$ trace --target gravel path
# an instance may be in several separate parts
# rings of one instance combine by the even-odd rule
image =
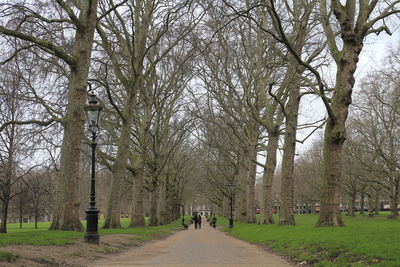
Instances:
[[[276,255],[269,253],[255,245],[234,238],[218,230],[209,227],[208,223],[203,223],[202,229],[194,229],[193,225],[190,226],[189,230],[181,231],[165,239],[147,244],[141,247],[133,248],[126,252],[116,256],[112,256],[108,259],[97,262],[94,266],[196,266],[252,266],[275,267],[288,267],[293,265]]]

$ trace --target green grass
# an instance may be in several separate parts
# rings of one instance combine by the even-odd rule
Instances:
[[[235,223],[233,229],[223,228],[222,230],[228,232],[233,236],[251,242],[263,244],[284,255],[288,256],[293,260],[297,262],[306,261],[316,266],[364,266],[368,265],[379,266],[400,266],[400,259],[398,255],[400,248],[400,220],[391,220],[382,215],[374,218],[362,217],[360,216],[355,218],[343,216],[346,226],[344,227],[325,227],[317,228],[314,226],[317,219],[317,215],[297,215],[296,220],[297,226],[291,226],[265,225]],[[224,218],[218,218],[218,225],[228,225],[228,220]]]
[[[5,251],[0,251],[0,262],[4,261],[7,262],[13,262],[19,257],[18,255],[14,255],[13,253]]]
[[[61,245],[74,244],[76,239],[83,238],[85,233],[69,231],[49,231],[48,229],[51,223],[47,222],[38,224],[38,229],[35,229],[33,223],[24,223],[22,229],[19,228],[19,224],[7,224],[7,234],[0,234],[0,246],[15,244],[46,245]],[[118,229],[100,229],[104,223],[103,219],[99,221],[99,235],[118,234],[129,234],[134,235],[133,238],[139,240],[143,240],[143,241],[155,239],[168,235],[174,231],[182,229],[180,219],[167,225],[153,227],[131,228],[126,228],[129,224],[130,219],[126,218],[121,219],[121,223],[124,228]],[[86,226],[86,222],[84,220],[82,225]]]

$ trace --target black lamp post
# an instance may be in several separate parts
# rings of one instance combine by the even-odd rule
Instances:
[[[235,186],[233,182],[230,182],[228,186],[229,187],[230,197],[230,213],[229,224],[229,228],[233,228],[233,194],[235,190]]]
[[[91,141],[92,155],[91,183],[91,189],[89,207],[86,211],[87,226],[86,230],[85,239],[86,242],[95,244],[99,244],[98,221],[99,210],[96,207],[95,176],[95,161],[96,139],[98,134],[99,128],[99,123],[100,115],[102,107],[93,92],[92,92],[88,102],[85,107],[86,117],[87,115],[88,127],[91,135],[92,143]]]

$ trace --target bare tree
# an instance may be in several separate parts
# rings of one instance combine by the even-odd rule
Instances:
[[[58,185],[56,214],[50,229],[55,230],[69,230],[84,231],[79,216],[79,204],[77,190],[80,179],[79,167],[80,157],[80,145],[83,138],[84,116],[84,105],[86,101],[86,83],[89,67],[95,26],[97,22],[97,0],[67,2],[59,0],[54,3],[48,1],[37,3],[24,3],[20,4],[6,3],[1,4],[1,14],[10,19],[4,24],[8,27],[0,26],[0,33],[4,36],[14,37],[21,40],[20,47],[16,49],[16,53],[31,47],[36,47],[52,56],[59,59],[69,67],[68,101],[65,115],[63,119],[64,133],[61,156],[60,179]],[[61,17],[53,18],[46,12],[53,9],[57,10]],[[73,40],[73,47],[62,47],[64,41],[68,42],[69,38]],[[54,119],[44,122],[32,121],[40,125],[49,125]],[[67,28],[72,26],[75,32],[71,33]],[[29,119],[19,123],[33,123]],[[63,36],[57,36],[54,32],[61,32]],[[37,31],[29,31],[35,27]],[[9,121],[8,125],[16,122]],[[67,36],[75,34],[73,38]],[[49,29],[60,29],[55,31]]]
[[[29,131],[29,126],[14,124],[8,124],[0,133],[0,200],[2,204],[0,233],[6,233],[8,211],[11,200],[27,191],[25,186],[24,176],[30,171],[31,167],[25,165],[27,161],[33,153],[33,147],[36,141]],[[22,86],[22,82],[14,65],[2,69],[4,75],[0,80],[0,107],[2,112],[0,114],[0,123],[4,126],[7,122],[14,121],[20,121],[25,119],[26,115],[30,113],[30,109],[24,102],[18,98],[18,95],[23,93]]]

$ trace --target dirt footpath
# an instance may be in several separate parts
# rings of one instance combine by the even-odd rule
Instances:
[[[224,266],[253,266],[276,267],[288,267],[293,265],[276,255],[269,253],[255,245],[234,238],[218,230],[209,227],[208,223],[203,223],[202,229],[194,229],[193,225],[190,226],[189,230],[181,231],[163,240],[147,244],[141,247],[131,249],[125,253],[115,256],[111,256],[106,260],[97,261],[93,266],[138,266],[142,265],[149,266]]]

